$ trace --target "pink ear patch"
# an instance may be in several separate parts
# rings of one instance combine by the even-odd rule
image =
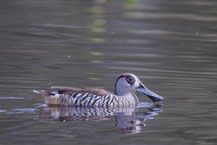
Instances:
[[[126,79],[125,75],[124,77],[121,78]]]

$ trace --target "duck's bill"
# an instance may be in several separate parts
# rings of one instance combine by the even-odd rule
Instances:
[[[138,92],[143,94],[150,98],[153,102],[157,102],[163,100],[163,97],[162,97],[148,89],[147,89],[142,83],[138,89],[137,87],[137,90]]]

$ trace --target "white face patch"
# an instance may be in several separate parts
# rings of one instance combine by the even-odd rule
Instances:
[[[139,87],[140,83],[140,81],[136,76],[134,86],[135,89]]]

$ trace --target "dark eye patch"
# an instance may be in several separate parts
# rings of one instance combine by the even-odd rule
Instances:
[[[129,75],[126,79],[128,83],[132,86],[134,85],[135,81],[134,77],[130,76]]]

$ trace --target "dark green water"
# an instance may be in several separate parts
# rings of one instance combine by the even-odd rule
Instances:
[[[217,47],[217,2],[213,0],[185,0],[181,1],[175,0],[121,0],[115,1],[97,0],[93,1],[41,0],[10,0],[1,2],[0,7],[0,144],[9,145],[13,144],[20,145],[63,145],[74,144],[85,145],[112,144],[135,145],[216,145],[217,139],[217,90]],[[52,85],[56,85],[80,87],[94,87],[103,88],[110,91],[114,91],[114,84],[117,77],[123,72],[130,72],[135,74],[152,90],[165,98],[162,106],[156,106],[148,99],[139,95],[139,100],[144,103],[142,108],[121,110],[124,114],[116,110],[104,110],[100,107],[96,110],[80,108],[50,108],[45,106],[42,98],[32,93],[32,89],[47,89]]]

